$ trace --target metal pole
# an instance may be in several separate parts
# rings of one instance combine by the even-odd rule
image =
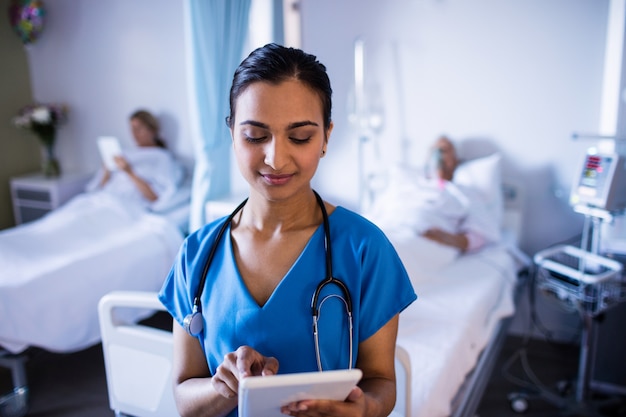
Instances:
[[[592,360],[595,356],[596,344],[596,329],[593,322],[594,318],[591,314],[583,313],[583,328],[581,337],[581,341],[579,361],[579,371],[576,389],[576,401],[579,403],[585,402],[588,398],[590,377],[590,371],[592,367]]]

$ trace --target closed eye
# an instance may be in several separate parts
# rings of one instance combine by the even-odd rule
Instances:
[[[289,139],[296,144],[305,144],[311,141],[311,136],[303,138],[290,137]]]
[[[245,140],[250,143],[255,144],[261,143],[267,139],[267,136],[256,137],[252,137],[247,135],[244,135]]]

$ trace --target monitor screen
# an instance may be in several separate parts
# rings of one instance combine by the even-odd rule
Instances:
[[[626,198],[624,195],[626,191],[626,169],[623,158],[616,154],[599,154],[592,151],[585,155],[584,160],[573,187],[570,202],[574,205],[585,205],[605,210],[619,210],[623,209],[626,202]]]
[[[610,181],[611,165],[614,160],[612,156],[596,155],[587,155],[584,163],[583,170],[580,177],[579,185],[591,189],[586,191],[591,193],[595,196],[601,195],[606,187],[610,187]]]

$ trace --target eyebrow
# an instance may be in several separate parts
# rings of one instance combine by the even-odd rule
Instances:
[[[305,126],[315,126],[315,127],[319,126],[318,123],[308,120],[304,120],[306,121],[301,121],[292,123],[287,126],[287,130],[289,130]],[[250,125],[265,129],[269,129],[269,125],[264,123],[252,120],[245,120],[240,123],[240,125]]]

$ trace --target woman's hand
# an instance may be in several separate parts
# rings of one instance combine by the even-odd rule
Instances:
[[[130,163],[122,156],[118,155],[113,157],[116,164],[120,170],[126,173],[131,180],[136,186],[145,199],[150,202],[154,202],[158,199],[158,195],[154,191],[148,182],[147,182],[142,178],[135,174]]]
[[[287,415],[301,417],[321,417],[323,416],[360,417],[365,415],[366,402],[364,394],[361,388],[355,386],[352,390],[345,401],[319,400],[304,400],[288,404],[280,408],[281,412]]]
[[[132,168],[128,161],[122,156],[120,155],[114,155],[114,160],[118,168],[128,174],[132,174]]]
[[[279,365],[276,358],[264,356],[252,348],[247,346],[241,346],[236,351],[225,355],[224,360],[217,368],[216,372],[212,379],[212,384],[216,392],[227,398],[231,398],[238,394],[238,390],[239,380],[249,376],[263,376],[274,375],[277,373]]]
[[[179,415],[184,416],[225,416],[237,407],[239,382],[242,378],[252,375],[271,375],[277,373],[279,364],[275,358],[264,356],[252,348],[245,346],[225,355],[223,363],[218,366],[215,375],[211,375],[203,349],[197,338],[190,335],[178,322],[173,322],[174,349],[172,375],[174,386],[174,393]]]

